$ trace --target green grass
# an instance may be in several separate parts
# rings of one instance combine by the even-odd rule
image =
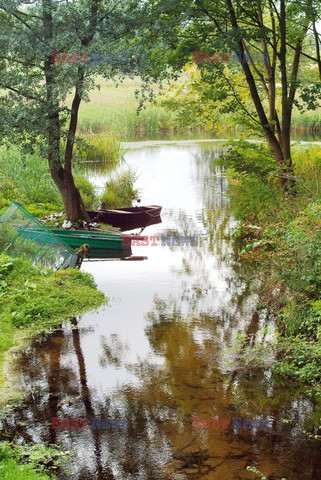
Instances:
[[[0,148],[0,212],[14,200],[27,208],[29,212],[40,218],[48,214],[61,212],[64,207],[60,194],[50,175],[46,160],[37,153],[22,154],[18,147]],[[86,161],[94,161],[103,167],[104,172],[115,168],[119,163],[121,156],[120,142],[118,138],[105,137],[101,135],[94,135],[85,137],[83,142],[78,143],[75,150],[74,173],[75,182],[80,191],[85,204],[88,209],[95,209],[99,207],[100,200],[94,187],[86,178]]]
[[[0,476],[1,480],[49,480],[53,478],[45,474],[40,474],[36,472],[30,465],[23,465],[18,461],[12,458],[7,458],[0,462]]]
[[[104,294],[97,290],[93,279],[89,274],[83,273],[76,269],[61,270],[56,272],[48,271],[46,272],[32,265],[30,261],[0,255],[0,328],[1,332],[0,341],[0,385],[1,397],[0,404],[5,402],[4,388],[7,378],[4,366],[8,352],[12,347],[21,345],[24,339],[43,331],[47,331],[58,326],[63,321],[84,312],[98,307],[105,302]],[[5,393],[10,394],[10,389]]]
[[[0,148],[0,210],[10,204],[12,200],[16,200],[23,205],[28,207],[29,211],[34,214],[40,216],[62,210],[62,202],[58,191],[51,177],[45,160],[41,158],[38,154],[25,154],[24,156],[17,147],[10,148]]]
[[[1,480],[51,480],[56,477],[51,473],[57,468],[66,462],[67,458],[64,452],[54,446],[46,447],[42,445],[31,445],[17,446],[8,442],[0,442],[0,476]],[[52,465],[49,472],[48,465]]]
[[[176,118],[175,114],[158,105],[156,106],[150,103],[146,103],[146,108],[137,115],[137,110],[139,102],[135,96],[135,91],[140,88],[141,83],[139,79],[127,79],[116,88],[113,82],[104,80],[102,78],[97,81],[101,86],[100,90],[95,90],[91,92],[89,96],[90,102],[82,103],[80,110],[78,130],[81,135],[104,133],[110,135],[117,135],[123,140],[129,139],[138,136],[155,133],[164,130],[173,130],[177,128]]]
[[[305,113],[300,113],[297,108],[294,108],[293,113],[292,121],[293,121],[292,127],[295,129],[309,131],[321,131],[321,108],[317,108],[316,110],[312,110],[304,112]]]
[[[231,205],[236,215],[242,222],[236,235],[241,255],[256,262],[262,279],[261,301],[275,313],[280,334],[277,346],[280,361],[274,366],[278,372],[285,376],[293,377],[310,385],[310,391],[321,396],[321,225],[321,146],[296,146],[293,150],[294,171],[297,181],[295,195],[281,193],[277,184],[276,169],[278,165],[271,163],[271,154],[262,146],[245,146],[241,143],[227,155],[226,162],[230,168],[228,175],[230,186]]]

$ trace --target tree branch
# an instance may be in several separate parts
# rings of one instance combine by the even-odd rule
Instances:
[[[4,84],[0,82],[0,86],[5,89],[9,90],[21,96],[30,100],[32,100],[40,102],[44,102],[44,100],[39,97],[34,96],[29,94],[25,92],[20,91],[17,89],[9,85]]]

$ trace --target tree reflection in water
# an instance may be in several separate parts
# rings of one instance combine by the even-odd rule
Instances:
[[[226,179],[222,167],[215,164],[219,149],[204,145],[193,150],[186,148],[183,159],[177,158],[181,153],[180,149],[165,150],[161,157],[160,173],[175,169],[174,159],[181,170],[173,171],[173,176],[190,180],[180,191],[189,208],[169,208],[166,195],[172,194],[170,189],[164,190],[164,210],[162,229],[154,234],[199,235],[200,241],[197,247],[158,247],[158,253],[166,261],[167,289],[159,285],[158,278],[163,270],[146,272],[146,266],[135,266],[137,274],[133,275],[133,265],[121,266],[124,277],[120,280],[121,298],[127,307],[126,328],[133,322],[136,329],[142,329],[149,351],[140,351],[140,344],[129,340],[116,332],[116,327],[123,319],[124,310],[111,308],[104,316],[87,315],[51,335],[40,336],[21,356],[21,378],[26,392],[32,392],[25,407],[18,409],[5,420],[2,431],[11,436],[16,434],[28,441],[59,443],[67,450],[75,449],[76,457],[70,461],[72,480],[231,480],[252,478],[245,466],[254,464],[267,475],[292,480],[316,480],[321,466],[320,444],[306,438],[299,428],[316,422],[320,416],[317,408],[303,396],[296,386],[282,383],[272,374],[273,352],[269,344],[274,325],[267,312],[257,312],[257,273],[253,267],[237,259],[229,238],[236,223],[231,215],[226,194]],[[192,416],[207,418],[219,417],[270,418],[269,431],[192,430]],[[50,430],[51,416],[70,418],[110,417],[128,418],[128,430]],[[107,277],[106,293],[116,278],[115,269]],[[132,281],[128,290],[122,286],[127,273]],[[146,151],[145,171],[150,168],[150,151]],[[153,169],[157,168],[157,150],[153,150]],[[155,189],[160,179],[153,171],[150,182],[155,178]],[[60,471],[59,480],[69,477]],[[261,361],[266,352],[269,363]],[[104,275],[98,270],[98,280]]]

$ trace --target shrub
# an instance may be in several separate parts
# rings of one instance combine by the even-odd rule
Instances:
[[[321,206],[318,202],[308,206],[305,210],[297,212],[297,218],[286,223],[272,228],[266,234],[273,238],[278,245],[278,272],[281,279],[292,292],[300,293],[310,300],[317,298],[321,292]]]
[[[100,134],[82,135],[75,145],[74,152],[74,156],[75,160],[90,161],[109,163],[113,166],[117,165],[121,158],[122,152],[120,142],[120,135],[117,133],[105,134]]]
[[[132,169],[128,169],[121,172],[115,177],[110,179],[106,184],[106,186],[101,198],[101,202],[105,205],[106,208],[121,208],[128,207],[132,205],[133,200],[137,199],[138,194],[138,190],[134,188],[134,184],[137,178],[135,173]]]
[[[277,177],[278,165],[271,152],[264,144],[253,144],[246,141],[235,141],[229,143],[225,154],[222,161],[220,163],[238,173],[248,175],[252,175],[261,179],[262,180],[267,181]]]

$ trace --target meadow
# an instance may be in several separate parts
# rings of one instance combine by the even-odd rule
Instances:
[[[169,130],[173,131],[179,129],[176,119],[176,114],[164,108],[164,107],[147,102],[137,116],[137,111],[139,104],[136,93],[140,89],[141,83],[139,79],[126,79],[118,85],[111,81],[107,81],[102,78],[97,78],[97,84],[100,84],[100,89],[93,90],[89,95],[89,102],[83,103],[80,109],[78,129],[80,135],[87,135],[103,133],[111,136],[115,136],[123,141],[153,134],[163,131]]]
[[[162,106],[163,95],[158,96],[156,105],[147,101],[143,109],[137,114],[139,103],[137,96],[141,83],[138,78],[132,79],[127,78],[120,84],[100,78],[96,79],[101,88],[93,90],[89,95],[89,102],[82,103],[79,116],[78,133],[82,136],[97,134],[103,134],[116,140],[130,141],[144,137],[150,138],[154,135],[166,132],[182,132],[186,134],[191,131],[201,131],[197,128],[192,124],[182,127],[177,113]],[[293,129],[299,131],[316,132],[321,130],[321,107],[302,113],[295,107],[293,113]],[[184,72],[177,83],[178,87],[187,78],[188,73]],[[219,130],[227,126],[224,118],[222,122],[218,121],[216,126]],[[158,89],[155,85],[155,94]],[[166,84],[164,90],[166,96]]]

